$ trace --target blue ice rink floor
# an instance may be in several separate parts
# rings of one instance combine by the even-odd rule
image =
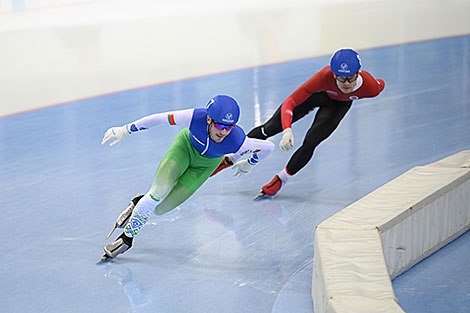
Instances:
[[[470,288],[470,271],[468,268],[468,260],[470,252],[470,232],[467,232],[450,244],[438,251],[431,257],[426,259],[397,278],[393,281],[396,294],[402,307],[407,312],[421,313],[432,312],[467,313],[469,310]]]
[[[283,153],[278,148],[247,177],[233,178],[229,169],[210,179],[185,203],[169,214],[152,220],[136,238],[132,249],[112,262],[101,265],[94,264],[101,256],[105,237],[117,216],[137,192],[147,192],[157,166],[180,128],[162,126],[128,137],[112,148],[100,145],[103,134],[110,126],[119,126],[151,113],[204,106],[214,94],[231,94],[242,106],[241,126],[247,133],[258,121],[265,121],[288,95],[329,61],[329,56],[243,70],[165,84],[98,97],[7,117],[0,119],[0,181],[3,237],[1,260],[0,312],[82,312],[301,313],[312,312],[311,288],[314,227],[333,214],[411,168],[432,162],[470,147],[470,35],[360,51],[364,69],[387,82],[384,92],[378,98],[356,101],[336,132],[318,147],[311,162],[272,199],[255,202],[251,199],[286,163],[291,153]],[[469,235],[466,234],[396,279],[394,283],[399,302],[408,313],[466,312],[470,305],[469,267],[464,265],[470,256]],[[298,146],[314,117],[312,113],[292,127]],[[277,145],[280,139],[278,135],[271,140]]]

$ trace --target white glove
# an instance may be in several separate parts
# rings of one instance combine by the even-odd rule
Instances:
[[[283,136],[281,140],[279,145],[281,150],[283,151],[287,151],[294,147],[294,138],[293,133],[291,128],[287,128],[283,130]]]
[[[232,176],[238,176],[245,175],[249,174],[253,166],[254,165],[249,164],[247,160],[245,159],[246,160],[241,160],[235,163],[232,167],[232,169],[237,169],[237,172]]]
[[[114,141],[110,142],[109,146],[112,146],[116,144],[122,140],[123,138],[129,134],[127,130],[127,128],[125,124],[124,126],[118,127],[113,127],[108,129],[105,134],[102,141],[102,145],[107,143],[108,141],[112,140]]]

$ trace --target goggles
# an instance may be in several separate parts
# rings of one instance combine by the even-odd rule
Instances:
[[[356,73],[355,75],[349,76],[336,76],[336,80],[337,80],[342,83],[346,82],[347,80],[350,83],[355,82],[353,81],[357,80],[358,76]]]
[[[225,129],[225,130],[229,131],[236,125],[230,125],[218,123],[216,122],[212,119],[212,122],[215,127],[219,130],[221,131]]]

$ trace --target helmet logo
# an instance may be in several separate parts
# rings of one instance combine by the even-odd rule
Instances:
[[[233,114],[231,113],[227,113],[223,119],[221,120],[224,122],[228,123],[232,123],[234,122],[233,118]]]
[[[208,104],[207,103],[206,109],[210,107],[215,101],[213,98],[211,99],[210,100]]]
[[[348,64],[346,63],[341,63],[340,65],[340,69],[339,67],[338,72],[343,73],[350,73],[350,71],[348,67]]]

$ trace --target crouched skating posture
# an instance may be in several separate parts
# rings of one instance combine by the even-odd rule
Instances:
[[[237,162],[233,166],[236,171],[235,176],[247,174],[251,171],[252,167],[271,153],[274,147],[273,142],[247,137],[241,127],[235,124],[239,121],[240,109],[238,103],[231,96],[219,95],[210,99],[206,107],[154,114],[120,127],[113,127],[107,130],[103,139],[102,144],[109,142],[111,147],[128,135],[162,124],[177,125],[184,127],[178,134],[168,151],[158,166],[151,189],[144,195],[135,197],[124,211],[120,214],[116,223],[107,238],[111,235],[115,228],[124,228],[123,233],[113,242],[104,247],[105,254],[101,260],[113,258],[129,249],[132,245],[133,238],[137,235],[148,219],[154,215],[162,215],[174,209],[190,197],[210,176],[218,166],[226,154],[234,154],[240,156],[250,156]]]

